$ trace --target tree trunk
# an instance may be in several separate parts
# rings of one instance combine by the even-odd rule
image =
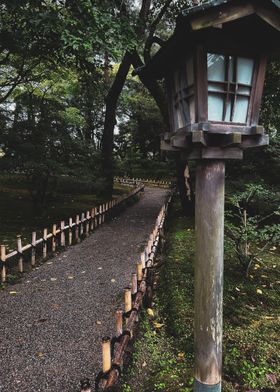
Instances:
[[[116,112],[118,99],[121,93],[126,80],[127,75],[129,71],[131,64],[131,57],[129,53],[126,53],[123,58],[117,73],[114,81],[105,99],[106,107],[105,112],[105,116],[104,129],[102,139],[102,159],[101,163],[102,167],[102,175],[105,180],[105,187],[104,192],[107,196],[111,196],[113,191],[113,180],[114,176],[113,171],[113,158],[114,136],[114,129],[116,122]]]

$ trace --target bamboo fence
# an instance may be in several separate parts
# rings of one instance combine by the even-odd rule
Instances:
[[[67,245],[71,245],[79,242],[106,221],[110,219],[117,214],[121,206],[138,194],[144,191],[144,185],[140,183],[127,183],[126,185],[134,188],[127,194],[123,195],[118,198],[102,204],[87,211],[76,215],[74,220],[71,216],[67,222],[61,221],[59,225],[55,224],[52,225],[52,229],[49,233],[47,228],[43,228],[43,234],[42,238],[37,238],[37,232],[32,232],[31,242],[25,245],[22,244],[22,235],[17,235],[17,249],[7,253],[5,244],[0,246],[0,260],[1,280],[4,284],[7,280],[8,270],[13,262],[17,259],[18,267],[17,265],[18,272],[23,273],[25,264],[28,263],[33,269],[38,261],[46,258],[51,254],[63,248]]]
[[[147,179],[137,178],[121,177],[117,177],[116,176],[115,181],[126,185],[135,185],[140,183],[145,185],[148,186],[164,188],[171,188],[173,187],[173,183],[170,181],[164,181]]]
[[[155,257],[158,251],[162,249],[164,238],[165,225],[170,203],[171,203],[173,195],[172,193],[161,209],[156,221],[155,225],[151,233],[146,247],[135,267],[136,271],[132,273],[131,282],[129,286],[124,289],[124,312],[121,308],[116,309],[115,316],[116,334],[113,338],[105,337],[102,340],[102,370],[95,379],[95,391],[102,390],[108,392],[113,390],[117,383],[120,376],[126,349],[133,336],[133,332],[138,321],[138,317],[143,303],[148,304],[151,300],[152,293],[155,262]],[[93,390],[88,379],[81,380],[81,392],[92,392]]]

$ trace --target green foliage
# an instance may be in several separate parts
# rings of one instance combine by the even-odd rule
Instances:
[[[280,198],[278,194],[273,192],[262,185],[247,184],[245,192],[236,192],[227,198],[229,210],[227,211],[226,230],[227,238],[232,245],[232,247],[240,263],[248,275],[252,263],[265,252],[268,248],[278,244],[280,237],[280,228],[279,219],[275,219],[280,215],[279,204]]]

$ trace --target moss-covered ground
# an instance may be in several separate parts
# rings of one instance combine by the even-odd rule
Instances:
[[[1,175],[0,180],[0,243],[7,245],[8,250],[16,248],[16,236],[20,233],[23,237],[23,243],[30,242],[32,231],[37,231],[39,236],[45,226],[51,229],[52,223],[58,223],[64,219],[66,220],[95,206],[106,201],[92,192],[89,185],[81,181],[71,179],[70,177],[63,177],[59,178],[57,187],[44,210],[35,210],[30,194],[27,189],[27,183],[24,176],[16,175]],[[126,186],[116,185],[114,191],[114,197],[129,191]]]
[[[179,205],[176,201],[172,208],[163,263],[158,275],[153,312],[143,314],[140,330],[140,337],[136,343],[132,363],[124,377],[122,392],[152,392],[156,391],[175,392],[187,392],[192,390],[193,342],[193,269],[195,240],[194,239],[194,225],[192,220],[182,217]],[[224,335],[223,392],[280,392],[280,384],[280,260],[279,249],[272,248],[253,265],[248,278],[234,257],[232,249],[227,245],[225,251],[224,312]]]

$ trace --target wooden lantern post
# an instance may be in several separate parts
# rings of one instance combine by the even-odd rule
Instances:
[[[183,161],[196,160],[195,222],[196,228],[195,297],[194,336],[195,351],[194,392],[221,392],[222,366],[222,334],[224,223],[225,163],[233,159],[242,159],[244,149],[268,145],[268,137],[258,123],[268,54],[279,52],[280,28],[280,0],[212,0],[200,5],[200,1],[192,0],[195,6],[187,9],[179,16],[174,33],[148,63],[134,72],[144,78],[165,80],[171,131],[162,135],[161,149],[179,155]]]

